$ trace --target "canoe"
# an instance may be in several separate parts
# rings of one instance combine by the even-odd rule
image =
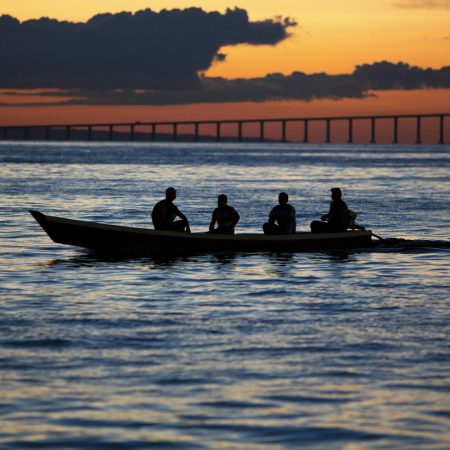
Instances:
[[[245,252],[266,251],[295,252],[328,249],[341,249],[367,247],[372,246],[372,231],[351,231],[332,233],[319,233],[303,232],[290,235],[268,235],[252,233],[229,235],[224,235],[205,233],[192,233],[156,230],[136,227],[122,226],[50,216],[37,211],[30,210],[31,214],[52,240],[57,243],[86,248],[99,254],[122,255],[147,255],[172,253],[196,253],[230,251],[241,251]]]

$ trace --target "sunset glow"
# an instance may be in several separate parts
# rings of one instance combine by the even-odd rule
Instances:
[[[448,26],[450,22],[450,10],[446,2],[413,2],[406,0],[377,0],[372,2],[323,0],[316,2],[305,0],[288,0],[261,2],[245,0],[236,5],[223,0],[190,2],[186,0],[170,2],[138,0],[131,3],[120,0],[79,1],[76,5],[49,0],[34,3],[27,0],[4,0],[0,8],[0,14],[8,14],[22,21],[46,17],[75,22],[86,21],[96,14],[126,11],[134,12],[148,8],[154,10],[199,7],[207,11],[225,12],[227,8],[239,7],[246,10],[252,21],[264,21],[278,16],[287,17],[298,24],[288,30],[290,37],[274,45],[224,45],[219,51],[226,56],[224,60],[213,63],[203,75],[207,77],[220,77],[230,79],[260,77],[273,73],[288,75],[294,72],[338,74],[351,74],[356,66],[385,60],[394,63],[402,61],[413,66],[438,69],[448,64],[450,45]],[[444,111],[450,103],[448,89],[419,91],[378,93],[376,97],[354,100],[320,100],[309,102],[288,101],[257,103],[236,103],[217,108],[216,104],[209,105],[194,103],[187,106],[66,106],[42,106],[0,107],[0,123],[7,124],[30,122],[34,123],[85,120],[109,120],[113,117],[142,120],[150,116],[176,120],[188,116],[192,118],[257,115],[261,116],[311,114],[351,114],[355,111],[362,113],[388,111],[398,113],[418,110],[417,99],[420,99],[420,110]],[[19,103],[39,102],[39,97],[14,98],[0,94],[0,102]],[[55,97],[54,102],[65,99]],[[45,102],[54,101],[47,97]]]

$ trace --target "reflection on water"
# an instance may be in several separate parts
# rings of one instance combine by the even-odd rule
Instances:
[[[107,449],[116,448],[234,448],[238,449],[287,448],[450,448],[449,330],[449,247],[449,196],[448,147],[353,147],[260,147],[192,146],[189,152],[179,144],[159,146],[131,145],[127,152],[118,145],[50,144],[28,145],[0,143],[0,186],[2,190],[0,261],[0,448],[18,450],[33,448]],[[360,213],[359,217],[383,237],[405,237],[410,241],[384,241],[375,249],[297,253],[226,253],[152,258],[102,259],[83,251],[51,243],[27,212],[30,207],[63,216],[148,227],[150,210],[166,185],[180,186],[178,203],[198,232],[208,225],[217,194],[225,191],[241,214],[240,231],[259,231],[280,189],[289,191],[302,230],[328,206],[328,186],[341,184],[350,206]]]

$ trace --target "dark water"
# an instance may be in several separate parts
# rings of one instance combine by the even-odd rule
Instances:
[[[141,449],[156,448],[263,449],[302,448],[333,449],[450,448],[450,360],[449,331],[450,307],[450,252],[448,245],[450,226],[450,147],[409,147],[194,144],[24,144],[0,143],[1,235],[0,254],[0,449]],[[31,208],[55,215],[147,227],[151,207],[169,184],[179,188],[177,204],[189,216],[194,232],[206,229],[217,194],[224,192],[241,215],[240,231],[258,231],[280,190],[286,190],[297,211],[298,229],[306,230],[310,221],[327,211],[329,187],[341,186],[350,208],[359,212],[358,220],[383,237],[406,239],[387,243],[375,251],[201,255],[191,257],[102,261],[78,249],[53,244],[26,211]]]

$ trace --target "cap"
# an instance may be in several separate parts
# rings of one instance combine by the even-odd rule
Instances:
[[[332,192],[337,192],[341,193],[341,189],[338,187],[334,187],[329,190]]]

